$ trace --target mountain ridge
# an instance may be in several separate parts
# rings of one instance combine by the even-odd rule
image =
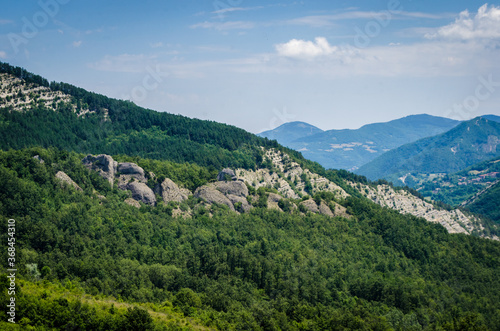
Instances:
[[[388,150],[398,147],[406,143],[447,131],[457,125],[460,121],[424,114],[412,115],[386,122],[367,124],[356,130],[347,129],[337,130],[329,130],[291,140],[287,139],[277,140],[288,147],[301,152],[306,157],[321,164],[325,167],[329,168],[353,170],[370,161]],[[287,135],[282,132],[277,138]],[[286,129],[281,126],[281,130]]]

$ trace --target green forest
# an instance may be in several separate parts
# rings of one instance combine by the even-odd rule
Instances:
[[[229,330],[500,330],[500,243],[471,236],[448,234],[443,227],[409,215],[402,215],[357,196],[337,202],[347,208],[350,218],[332,217],[308,213],[304,216],[297,210],[282,212],[257,206],[248,213],[238,214],[221,205],[194,208],[198,202],[192,197],[188,202],[195,210],[191,218],[171,217],[173,205],[143,206],[139,209],[122,203],[127,195],[81,164],[84,154],[54,148],[46,149],[38,147],[0,152],[0,189],[1,243],[7,242],[7,219],[16,219],[16,240],[19,283],[17,290],[19,330],[37,329],[126,330],[168,330],[199,328]],[[141,164],[146,170],[166,174],[188,188],[202,185],[214,175],[208,168],[193,164],[144,159]],[[84,191],[78,191],[57,181],[54,174],[60,170],[65,171]],[[0,311],[0,329],[15,328],[7,323],[6,311]],[[3,283],[0,304],[5,307],[9,296]],[[7,261],[7,252],[4,248],[0,258]],[[44,163],[34,158],[38,154]],[[0,279],[6,283],[5,273]],[[106,197],[101,200],[96,192]]]

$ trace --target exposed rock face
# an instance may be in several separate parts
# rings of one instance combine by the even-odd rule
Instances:
[[[103,177],[108,180],[112,188],[114,179],[117,168],[117,162],[113,160],[111,156],[103,154],[97,155],[99,156],[94,156],[89,154],[81,161],[85,166],[90,169],[96,171]]]
[[[194,196],[203,200],[207,202],[208,203],[216,203],[223,204],[227,205],[233,212],[235,210],[233,205],[229,199],[223,194],[219,191],[212,187],[208,186],[202,186],[195,190]]]
[[[161,187],[161,191],[162,197],[164,202],[167,203],[171,201],[177,202],[181,202],[188,199],[188,196],[184,194],[174,182],[168,178],[167,178],[162,182]]]
[[[66,183],[73,187],[77,190],[79,191],[83,191],[79,186],[79,185],[74,182],[67,174],[61,171],[60,171],[56,173],[55,177],[61,181],[61,182]]]
[[[237,203],[241,203],[241,210],[237,210],[237,211],[248,212],[253,207],[248,203],[247,199],[240,196],[230,194],[226,197],[230,200],[233,205],[233,206]]]
[[[127,185],[127,189],[131,191],[132,193],[132,198],[135,200],[140,201],[146,204],[154,206],[156,205],[156,198],[154,193],[145,183],[137,182],[132,182]]]
[[[333,217],[334,215],[329,207],[325,202],[321,201],[320,205],[318,209],[320,214],[328,216]]]
[[[140,203],[137,201],[131,198],[127,198],[124,202],[134,207],[139,208],[141,207]]]
[[[319,213],[320,211],[316,203],[313,199],[308,199],[310,200],[306,200],[300,203],[300,205],[302,205],[309,211],[315,213]]]
[[[144,169],[137,165],[138,164],[127,162],[123,162],[125,163],[119,163],[118,166],[118,172],[120,172],[120,174],[128,175],[132,175],[142,177],[144,178],[144,173],[145,175]]]
[[[347,218],[350,218],[349,214],[347,213],[347,209],[339,204],[334,202],[333,203],[335,206],[334,212],[334,216],[339,216]]]
[[[233,181],[231,182],[218,182],[214,184],[217,190],[226,195],[230,194],[235,196],[244,197],[248,196],[248,189],[244,182],[238,181]]]
[[[232,169],[226,168],[219,172],[217,179],[219,181],[225,181],[227,177],[231,178],[231,180],[236,180],[236,176],[235,172]]]
[[[129,189],[127,187],[131,182],[136,181],[143,183],[147,182],[143,168],[134,163],[124,162],[126,163],[119,163],[117,169],[118,173],[120,173],[118,180],[118,187],[123,190]]]
[[[274,209],[281,210],[281,209],[278,204],[279,201],[284,198],[281,195],[273,193],[269,193],[267,201],[268,207],[270,209]]]

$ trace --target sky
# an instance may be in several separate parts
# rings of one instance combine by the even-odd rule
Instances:
[[[132,101],[145,108],[236,125],[256,134],[291,121],[304,121],[325,130],[350,128],[355,129],[369,123],[387,121],[413,114],[424,113],[463,120],[486,114],[500,115],[500,3],[477,1],[384,0],[358,1],[313,0],[309,1],[213,0],[145,0],[141,1],[81,0],[20,0],[4,2],[0,14],[0,61],[23,67],[52,81],[63,81],[110,97]]]

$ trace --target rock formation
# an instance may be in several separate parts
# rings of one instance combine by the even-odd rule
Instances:
[[[161,183],[161,193],[164,203],[167,203],[171,201],[177,202],[181,202],[188,199],[188,196],[181,191],[177,185],[171,179],[167,178]]]
[[[131,191],[132,193],[132,197],[133,199],[144,203],[150,205],[155,206],[156,204],[156,197],[153,191],[144,183],[133,181],[135,182],[132,182],[127,185],[127,189]]]
[[[240,197],[244,197],[248,196],[248,189],[245,183],[244,183],[240,181],[233,181],[231,182],[217,182],[214,184],[216,189],[220,191],[222,193],[226,195],[231,194],[231,195],[235,195]]]
[[[219,181],[225,181],[230,178],[232,180],[236,180],[237,178],[235,173],[232,169],[226,168],[219,172],[217,179]]]
[[[73,187],[77,190],[79,191],[83,191],[79,186],[79,185],[74,182],[67,174],[62,171],[60,171],[56,173],[55,177],[61,181],[62,183],[66,183]]]
[[[219,191],[214,188],[214,187],[204,185],[195,190],[194,196],[203,200],[207,202],[208,203],[214,203],[223,204],[227,205],[233,212],[235,210],[232,202],[223,194]]]
[[[85,166],[90,169],[98,172],[103,178],[107,179],[112,187],[117,169],[117,162],[113,160],[111,156],[104,154],[102,154],[95,156],[89,154],[81,161]]]

